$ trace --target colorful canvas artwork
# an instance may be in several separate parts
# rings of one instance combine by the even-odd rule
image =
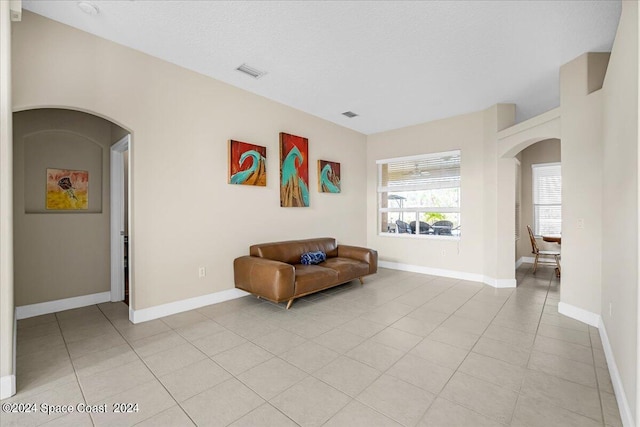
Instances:
[[[251,144],[233,140],[229,140],[229,184],[235,184],[261,186],[266,186],[266,147]]]
[[[280,191],[281,207],[309,207],[308,172],[308,140],[309,139],[284,133],[280,133],[280,172],[281,184]]]
[[[318,191],[326,193],[340,193],[341,186],[340,181],[340,163],[323,160],[318,160]]]
[[[47,176],[46,209],[51,210],[88,210],[89,171],[84,171],[60,169],[53,169],[47,168]]]

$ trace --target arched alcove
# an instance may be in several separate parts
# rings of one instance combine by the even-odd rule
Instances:
[[[561,140],[560,119],[560,109],[555,109],[534,118],[506,129],[498,133],[498,157],[500,161],[500,178],[498,182],[498,204],[503,211],[502,218],[512,224],[516,224],[516,176],[518,168],[517,155],[530,147],[540,142],[554,139]],[[515,274],[515,267],[518,260],[518,243],[515,238],[514,227],[498,228],[497,241],[503,245],[502,253],[508,254],[500,258],[500,264],[498,270],[504,278]],[[527,237],[520,229],[520,239]],[[521,228],[527,224],[521,224]]]
[[[14,241],[14,295],[19,318],[42,314],[53,304],[59,310],[111,300],[110,203],[110,146],[130,131],[101,115],[72,108],[23,108],[13,113]],[[88,180],[87,205],[61,209],[54,209],[46,203],[48,173],[53,170],[80,173]]]

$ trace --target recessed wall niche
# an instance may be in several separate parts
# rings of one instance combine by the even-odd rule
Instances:
[[[94,141],[86,136],[63,130],[45,130],[28,135],[24,139],[24,191],[25,213],[102,213],[102,206],[103,148]],[[46,192],[47,168],[89,171],[88,210],[46,210]]]

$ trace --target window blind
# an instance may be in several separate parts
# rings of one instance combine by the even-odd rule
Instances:
[[[388,192],[456,188],[460,186],[460,150],[417,157],[393,159],[379,162],[380,177],[379,181],[378,192]]]
[[[562,180],[560,163],[555,163],[551,164],[544,164],[532,165],[534,218],[534,232],[536,235],[557,234],[561,234],[561,215],[562,193]]]

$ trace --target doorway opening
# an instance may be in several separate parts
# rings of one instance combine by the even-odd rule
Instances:
[[[131,305],[130,284],[131,269],[129,230],[129,184],[130,180],[129,153],[131,138],[129,133],[111,146],[111,175],[111,196],[110,200],[111,208],[111,225],[110,229],[111,241],[111,302],[124,301],[127,305]]]

